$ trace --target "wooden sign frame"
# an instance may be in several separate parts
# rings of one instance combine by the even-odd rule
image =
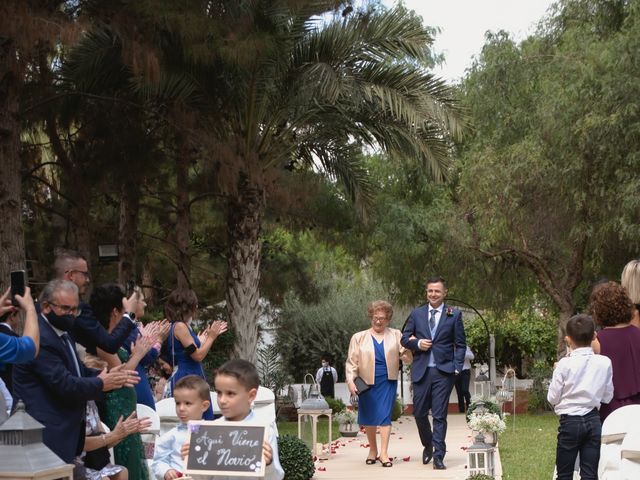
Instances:
[[[184,460],[184,473],[188,475],[213,475],[247,477],[264,477],[266,467],[262,449],[264,443],[268,438],[268,425],[257,422],[236,422],[215,420],[217,421],[190,421],[188,425],[189,436],[187,441],[190,445],[189,453]],[[248,470],[226,469],[222,468],[216,469],[205,469],[193,468],[189,468],[189,457],[200,455],[195,461],[204,465],[216,455],[220,455],[217,464],[223,461],[233,463],[232,467],[236,466],[236,462],[247,463]],[[243,450],[249,448],[249,453],[244,454],[237,458],[232,455],[232,448],[239,445]],[[244,443],[253,443],[257,440],[246,440],[244,434],[253,431],[251,437],[255,439],[256,435],[260,438],[259,445],[245,445]],[[204,437],[200,435],[197,440],[197,444],[192,443],[192,435],[200,433],[202,429],[206,430]],[[258,429],[262,429],[263,432],[254,432]],[[217,453],[220,449],[224,452]]]

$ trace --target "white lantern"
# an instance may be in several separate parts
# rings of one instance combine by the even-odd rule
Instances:
[[[474,380],[474,396],[482,398],[488,398],[491,394],[491,382],[489,377],[486,371],[482,371],[479,367],[478,369],[479,373]]]
[[[318,446],[317,439],[317,431],[318,417],[323,416],[328,416],[329,444],[332,440],[332,409],[320,394],[318,386],[310,373],[305,376],[310,376],[313,380],[309,390],[309,396],[300,406],[297,410],[298,416],[298,438],[302,439],[310,448],[314,456],[319,456],[322,452],[322,448]],[[307,428],[311,426],[311,439],[307,435],[303,435],[303,426],[308,427],[304,429],[306,434]]]
[[[494,473],[494,449],[492,446],[485,443],[483,434],[479,433],[475,438],[474,443],[467,449],[468,459],[468,464],[469,476],[476,474],[485,474],[493,477]]]

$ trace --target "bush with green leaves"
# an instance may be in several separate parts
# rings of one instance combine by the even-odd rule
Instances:
[[[365,277],[332,275],[320,272],[315,280],[318,288],[323,294],[317,303],[306,303],[299,297],[290,291],[286,296],[280,314],[275,321],[276,329],[276,348],[288,370],[297,382],[302,382],[305,373],[315,373],[320,363],[321,357],[326,353],[330,354],[341,381],[344,381],[344,366],[351,336],[356,332],[370,327],[370,322],[367,316],[367,304],[373,300],[389,298],[381,286]],[[401,315],[394,315],[393,327],[399,328],[403,321]]]
[[[540,413],[546,411],[552,411],[553,409],[551,405],[547,400],[548,385],[553,373],[551,365],[549,363],[542,361],[535,362],[531,372],[532,385],[528,392],[528,396],[527,409],[529,413]]]
[[[285,473],[284,480],[308,480],[313,477],[315,470],[314,462],[310,450],[302,440],[292,435],[286,435],[278,437],[278,443],[279,459]]]
[[[474,474],[467,477],[467,480],[494,480],[494,477],[490,475],[478,473],[479,474]]]
[[[403,412],[403,407],[402,402],[397,396],[394,402],[392,410],[391,419],[393,421],[395,421],[399,419]]]
[[[508,366],[515,368],[519,377],[526,376],[525,368],[527,364],[535,359],[542,359],[549,361],[555,360],[557,331],[555,320],[548,314],[543,314],[544,309],[531,306],[529,300],[515,303],[513,309],[496,314],[487,314],[483,315],[490,331],[495,335],[496,357],[496,363],[499,367]],[[485,327],[480,318],[476,317],[465,320],[465,331],[468,343],[475,354],[475,363],[489,362],[488,353],[488,339]]]
[[[332,397],[328,396],[323,397],[325,400],[331,408],[334,415],[344,410],[345,410],[346,407],[344,403],[341,399],[336,399]]]

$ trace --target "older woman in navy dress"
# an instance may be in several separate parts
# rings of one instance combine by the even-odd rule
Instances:
[[[401,331],[389,327],[393,312],[391,305],[387,301],[378,300],[368,304],[368,316],[371,322],[371,328],[354,334],[351,339],[346,365],[346,376],[348,387],[352,395],[359,393],[358,423],[365,426],[369,445],[369,451],[365,464],[374,465],[378,459],[383,467],[392,467],[388,452],[388,448],[391,430],[391,415],[396,394],[399,369],[399,361],[405,350],[400,345]],[[371,387],[365,392],[359,392],[354,380],[358,376]],[[381,441],[379,450],[377,444],[376,431],[379,426]]]

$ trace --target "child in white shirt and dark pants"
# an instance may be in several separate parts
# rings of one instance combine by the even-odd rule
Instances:
[[[590,344],[595,337],[594,321],[587,315],[576,315],[569,320],[566,327],[567,333],[566,340],[570,348],[570,354],[557,363],[549,388],[547,399],[554,407],[556,414],[560,416],[560,425],[558,431],[556,458],[557,480],[571,480],[577,456],[580,455],[580,474],[582,480],[597,480],[598,465],[600,454],[601,432],[601,424],[598,411],[601,403],[609,403],[613,397],[612,364],[608,357],[594,354]]]

